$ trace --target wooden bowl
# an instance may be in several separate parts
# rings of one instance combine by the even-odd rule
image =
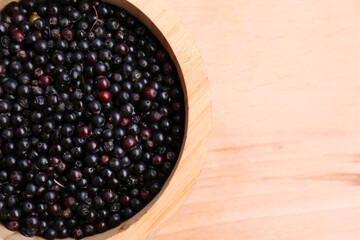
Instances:
[[[209,88],[207,77],[200,55],[189,34],[180,21],[167,7],[161,0],[104,0],[107,2],[125,9],[135,16],[147,26],[165,47],[170,54],[177,67],[185,94],[186,110],[186,126],[183,144],[180,156],[174,169],[161,191],[145,208],[133,217],[122,224],[118,227],[102,233],[86,238],[93,240],[118,240],[122,239],[127,240],[138,240],[147,238],[158,229],[177,211],[187,198],[193,188],[202,168],[207,147],[210,135],[211,113],[211,108]],[[29,240],[29,238],[25,237],[19,233],[7,230],[4,226],[0,225],[0,239]],[[1,9],[8,4],[12,0],[2,0],[0,4]],[[44,239],[39,237],[35,237],[32,239]]]

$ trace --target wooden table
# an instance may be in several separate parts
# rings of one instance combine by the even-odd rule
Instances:
[[[360,0],[196,0],[165,0],[183,21],[195,39],[206,64],[212,91],[213,111],[213,132],[206,163],[196,188],[185,205],[176,216],[151,239],[153,240],[222,240],[226,239],[287,240],[299,239],[334,240],[360,239]]]

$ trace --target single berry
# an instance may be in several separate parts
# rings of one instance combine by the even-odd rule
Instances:
[[[116,53],[118,53],[120,55],[126,55],[128,53],[129,49],[129,47],[124,43],[119,43],[115,45],[115,49]]]
[[[74,29],[73,29],[69,27],[65,28],[62,31],[62,35],[64,38],[65,39],[68,41],[72,41],[74,39],[75,33]]]
[[[13,40],[16,42],[20,43],[24,41],[25,37],[25,33],[23,31],[19,30],[15,30],[12,35]]]
[[[69,208],[73,208],[74,207],[76,203],[76,199],[75,198],[71,196],[67,196],[64,200],[64,205]]]
[[[97,87],[102,90],[106,89],[110,87],[110,81],[108,79],[104,78],[101,78],[97,80]]]
[[[136,145],[136,141],[134,137],[132,136],[128,136],[126,137],[125,137],[123,141],[123,145],[125,149],[129,150],[133,149]]]
[[[15,12],[12,16],[12,20],[14,23],[19,25],[25,21],[25,15],[21,12]]]
[[[52,81],[51,77],[46,75],[44,75],[40,77],[39,81],[39,85],[44,88],[47,88],[49,85],[50,87],[50,85]]]
[[[161,154],[157,154],[153,156],[152,160],[152,164],[155,166],[159,166],[163,164],[164,163],[164,159],[162,155]]]
[[[152,132],[150,128],[145,127],[140,130],[140,135],[143,140],[147,140],[151,138]]]
[[[17,231],[19,229],[20,225],[18,221],[9,221],[6,225],[7,228],[12,231]]]
[[[143,93],[145,98],[149,99],[150,100],[155,99],[157,95],[157,93],[156,89],[150,86],[148,87],[146,87]]]
[[[102,197],[105,202],[109,203],[114,201],[115,199],[115,193],[110,189],[108,190],[107,190],[103,193]]]
[[[110,102],[112,97],[111,93],[108,91],[104,90],[99,93],[99,97],[100,101],[104,102],[105,103]]]
[[[52,215],[56,216],[60,214],[61,212],[61,206],[59,204],[55,203],[48,206],[48,212]]]
[[[103,166],[109,165],[108,164],[110,160],[110,157],[107,155],[102,155],[100,159],[100,164]]]
[[[30,16],[29,20],[30,24],[34,24],[35,21],[41,18],[40,17],[40,16],[36,14],[34,14]]]
[[[72,168],[71,170],[70,168],[69,174],[69,178],[73,181],[78,181],[82,178],[82,174],[80,170],[76,168]]]

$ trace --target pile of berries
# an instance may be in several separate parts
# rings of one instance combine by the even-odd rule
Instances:
[[[125,10],[96,0],[24,0],[18,3],[14,2],[7,5],[0,15],[0,221],[9,229],[30,237],[36,235],[47,239],[72,237],[81,238],[106,231],[117,226],[137,213],[158,194],[176,164],[184,136],[185,119],[184,96],[177,71],[168,53],[147,28]]]

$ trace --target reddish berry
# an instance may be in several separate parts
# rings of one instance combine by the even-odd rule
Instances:
[[[40,77],[39,81],[39,85],[44,88],[49,87],[47,86],[51,86],[50,85],[52,81],[51,82],[51,77],[46,75],[44,75]]]
[[[97,80],[97,87],[102,90],[106,89],[110,87],[110,81],[108,79],[104,78],[99,78],[101,79]]]
[[[99,93],[99,97],[100,101],[106,103],[111,101],[112,96],[110,92],[105,90],[104,90]]]
[[[121,123],[121,126],[125,127],[126,126],[131,123],[131,120],[129,118],[125,117],[125,119],[124,117]]]
[[[152,132],[150,128],[145,127],[141,129],[140,134],[140,135],[143,140],[147,140],[151,138],[151,136]]]
[[[152,159],[152,164],[155,166],[159,166],[163,164],[164,163],[164,159],[162,155],[161,154],[157,154],[153,156]]]
[[[89,126],[83,125],[84,126],[80,126],[78,129],[78,135],[82,138],[88,138],[91,134],[91,128]]]
[[[150,100],[155,99],[157,95],[157,93],[156,89],[150,86],[149,86],[145,88],[143,92],[143,94],[145,97],[146,98]]]
[[[102,155],[100,160],[100,164],[103,166],[109,165],[108,164],[110,160],[110,157],[107,155]]]
[[[13,40],[19,43],[20,43],[25,39],[25,35],[23,31],[19,30],[15,30],[12,35]]]
[[[49,162],[50,166],[54,167],[58,167],[61,161],[62,160],[58,157],[54,156],[50,158]]]
[[[136,141],[134,137],[132,136],[127,136],[123,141],[123,145],[125,149],[129,150],[133,149],[136,145]]]
[[[34,32],[38,38],[40,40],[44,39],[42,37],[42,33],[39,31],[38,30],[34,31]]]

